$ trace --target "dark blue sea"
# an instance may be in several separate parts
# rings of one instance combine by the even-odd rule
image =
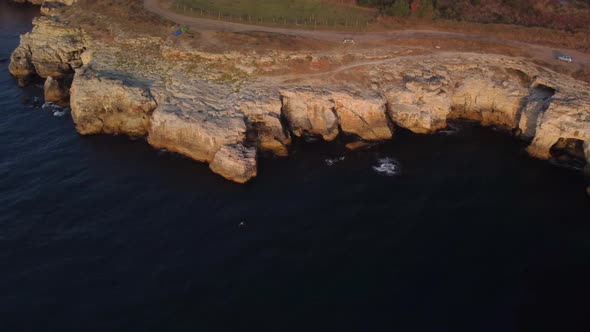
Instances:
[[[233,184],[211,173],[206,165],[150,148],[145,141],[105,135],[79,137],[69,116],[59,117],[34,105],[34,97],[42,95],[40,84],[18,89],[5,61],[0,63],[0,332],[41,331],[474,331],[504,332],[517,331],[590,331],[590,204],[581,173],[527,157],[521,144],[507,135],[489,129],[460,124],[456,133],[420,136],[398,130],[392,142],[363,151],[348,152],[340,144],[296,143],[288,159],[261,158],[258,178],[246,185]],[[0,59],[7,58],[18,43],[19,34],[29,31],[38,8],[8,4],[5,0],[0,3]]]

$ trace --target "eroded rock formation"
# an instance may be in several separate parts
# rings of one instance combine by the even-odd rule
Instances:
[[[148,131],[152,114],[157,105],[148,88],[139,86],[135,83],[107,77],[100,77],[98,73],[84,69],[80,69],[76,72],[70,92],[71,113],[77,130],[80,134],[121,133],[133,136],[145,136]]]
[[[18,48],[12,53],[9,68],[10,73],[18,79],[19,85],[25,85],[30,78],[37,76],[44,78],[51,77],[51,81],[45,89],[47,93],[46,99],[50,101],[66,99],[68,94],[67,90],[71,82],[75,68],[81,67],[82,63],[80,56],[85,49],[85,39],[81,29],[70,28],[63,24],[47,18],[36,18],[33,23],[33,32],[22,35]]]
[[[527,151],[534,157],[545,159],[552,158],[552,151],[565,150],[575,158],[590,160],[590,93],[588,85],[529,63],[522,59],[495,55],[457,54],[393,58],[351,68],[351,75],[366,79],[346,80],[334,75],[323,78],[300,76],[294,84],[276,78],[258,77],[243,63],[256,63],[258,56],[245,60],[236,54],[223,55],[175,49],[159,37],[147,36],[122,38],[110,44],[91,39],[82,31],[50,18],[36,19],[33,31],[23,36],[11,59],[10,72],[23,83],[34,74],[46,79],[45,94],[48,101],[64,101],[69,91],[73,119],[79,134],[118,133],[145,137],[152,146],[172,151],[209,164],[211,170],[235,182],[243,183],[257,176],[257,151],[267,151],[279,156],[287,156],[291,137],[312,137],[330,141],[341,135],[356,139],[351,148],[363,146],[368,142],[391,139],[397,126],[422,134],[432,133],[445,128],[449,119],[467,119],[517,134],[530,144]]]
[[[262,87],[256,87],[255,89],[251,89],[240,95],[236,107],[237,111],[243,113],[246,117],[249,125],[257,134],[257,138],[259,142],[259,148],[263,151],[268,151],[273,153],[278,156],[288,156],[288,146],[291,142],[290,132],[283,127],[281,111],[282,107],[280,96],[276,91]]]
[[[338,118],[340,127],[343,133],[355,135],[364,140],[373,141],[390,139],[392,136],[392,127],[387,117],[385,98],[375,95],[356,96],[341,92],[332,94],[331,99],[334,104],[334,109]]]
[[[291,130],[295,136],[300,137],[307,135],[322,137],[325,141],[333,141],[338,135],[338,119],[334,111],[334,103],[330,99],[329,94],[311,90],[302,90],[298,89],[293,91],[281,91],[281,95],[283,103],[283,113]]]

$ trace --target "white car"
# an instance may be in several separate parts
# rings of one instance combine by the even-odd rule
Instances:
[[[561,55],[557,57],[558,60],[570,63],[573,61],[572,57],[565,55]]]
[[[355,43],[354,39],[350,38],[347,38],[343,40],[343,44],[355,44]]]

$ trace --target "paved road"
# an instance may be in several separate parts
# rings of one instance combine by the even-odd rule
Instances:
[[[181,25],[190,25],[193,29],[214,31],[237,32],[251,32],[255,31],[277,33],[319,40],[334,41],[340,41],[348,37],[354,38],[357,42],[385,40],[399,38],[418,38],[422,37],[447,38],[457,38],[469,40],[475,40],[507,45],[513,47],[521,49],[535,59],[551,62],[557,62],[553,55],[555,48],[521,42],[489,36],[481,35],[424,30],[400,30],[384,32],[355,32],[317,31],[261,26],[251,25],[186,16],[176,13],[161,5],[159,0],[144,0],[144,7],[149,11],[159,15]],[[574,57],[575,63],[571,66],[590,65],[590,54],[564,49],[560,50]]]

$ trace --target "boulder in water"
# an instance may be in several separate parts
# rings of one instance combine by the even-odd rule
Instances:
[[[56,79],[51,76],[48,76],[43,86],[44,90],[44,97],[46,101],[62,105],[66,105],[69,100],[69,88],[71,84],[71,77],[67,77],[62,79]]]
[[[346,144],[345,147],[350,150],[354,150],[366,148],[371,146],[371,144],[367,142],[363,141],[354,141],[356,142],[351,142]]]

